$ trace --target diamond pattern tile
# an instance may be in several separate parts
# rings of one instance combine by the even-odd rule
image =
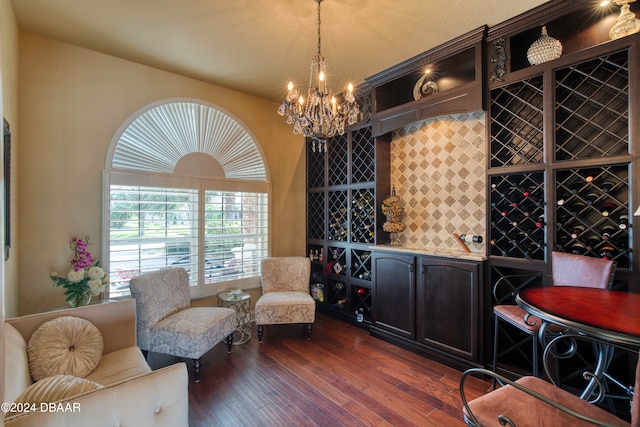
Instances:
[[[458,250],[459,246],[452,236],[453,233],[482,235],[486,239],[486,192],[485,166],[486,162],[485,143],[486,128],[484,111],[465,114],[444,116],[414,123],[394,132],[391,148],[391,181],[405,209],[405,222],[407,229],[398,236],[404,246]],[[467,244],[473,253],[485,254],[485,244]]]

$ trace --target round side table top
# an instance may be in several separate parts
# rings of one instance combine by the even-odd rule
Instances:
[[[250,298],[249,294],[243,291],[238,289],[239,290],[234,290],[223,292],[218,294],[218,298],[226,302],[231,302],[242,301],[246,300]]]

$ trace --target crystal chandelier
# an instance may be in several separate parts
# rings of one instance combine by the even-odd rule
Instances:
[[[353,85],[349,83],[342,105],[331,93],[326,82],[326,59],[321,53],[320,13],[322,0],[315,0],[317,4],[317,17],[318,31],[317,54],[311,59],[309,85],[306,100],[300,91],[294,86],[293,82],[289,82],[287,96],[278,109],[278,114],[286,117],[286,122],[294,126],[293,130],[294,134],[301,134],[313,140],[313,151],[326,150],[327,139],[337,134],[342,135],[345,131],[345,126],[356,123],[359,113],[359,108],[355,100]]]

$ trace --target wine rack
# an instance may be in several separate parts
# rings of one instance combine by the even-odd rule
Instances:
[[[307,239],[313,239],[324,240],[325,236],[325,215],[324,206],[325,196],[324,192],[309,192],[307,196]]]
[[[347,202],[347,191],[343,190],[336,191],[328,191],[328,208],[329,212],[328,223],[328,240],[348,242],[349,234]]]
[[[372,132],[370,127],[366,127],[361,129],[354,131],[352,135],[352,155],[353,159],[351,167],[352,169],[352,183],[366,183],[375,181],[375,145],[371,143],[372,139]]]
[[[354,285],[352,287],[351,304],[351,308],[357,316],[361,313],[362,318],[357,321],[371,320],[372,298],[371,289],[362,286]]]
[[[390,161],[390,135],[373,138],[371,126],[353,127],[343,135],[330,138],[327,142],[327,152],[314,152],[311,142],[307,140],[307,251],[324,248],[324,256],[318,267],[318,261],[312,261],[311,293],[316,297],[319,309],[345,320],[370,324],[372,275],[370,246],[387,240],[388,236],[382,229],[384,219],[377,208],[380,204],[379,197],[386,197],[390,191],[389,177]],[[322,302],[317,298],[319,294],[323,297]]]
[[[351,220],[351,242],[356,243],[374,243],[376,226],[375,201],[374,193],[373,189],[358,189],[352,191]]]
[[[491,177],[491,206],[490,213],[491,221],[490,234],[491,255],[505,256],[540,260],[544,260],[546,242],[545,241],[545,228],[544,177],[540,171],[535,173],[515,174]]]
[[[629,129],[629,51],[626,49],[556,70],[555,90],[556,108],[555,107],[556,160],[584,159],[598,157],[608,157],[628,153]]]
[[[630,268],[629,202],[628,182],[629,176],[629,165],[612,165],[603,167],[560,170],[556,171],[556,234],[556,250],[590,256],[612,259],[616,261],[618,268]]]
[[[541,163],[543,159],[543,83],[542,76],[536,76],[491,91],[490,145],[491,149],[490,164],[491,168],[516,165]]]
[[[352,277],[371,282],[371,251],[366,250],[351,249],[351,272]]]

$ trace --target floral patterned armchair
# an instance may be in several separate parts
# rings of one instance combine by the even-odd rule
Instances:
[[[307,339],[310,339],[313,324],[315,320],[315,314],[316,304],[309,291],[310,269],[310,259],[305,257],[271,257],[262,260],[261,271],[262,296],[257,300],[255,307],[255,316],[259,340],[261,343],[264,331],[264,325],[301,323],[306,325]]]
[[[137,321],[137,344],[146,356],[148,351],[188,358],[194,360],[194,381],[199,382],[200,358],[218,343],[226,338],[229,352],[231,351],[232,336],[236,327],[235,312],[232,308],[214,307],[190,307],[189,276],[184,268],[171,268],[144,273],[130,280],[131,292],[136,301]]]

